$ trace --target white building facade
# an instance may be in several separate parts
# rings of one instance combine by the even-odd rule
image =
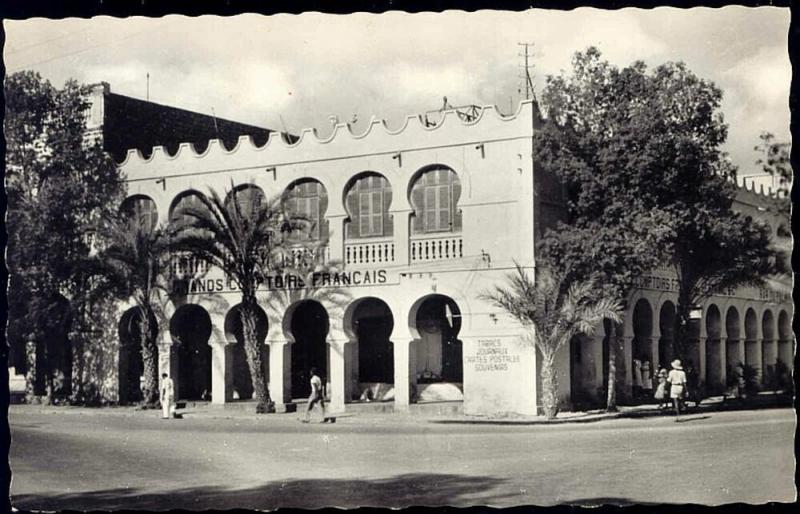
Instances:
[[[554,216],[556,187],[538,172],[532,158],[532,136],[539,117],[534,103],[524,101],[515,115],[504,116],[492,107],[481,108],[476,118],[448,110],[434,123],[423,117],[408,117],[402,127],[390,128],[375,120],[356,134],[345,124],[337,124],[330,135],[321,140],[313,130],[306,130],[291,144],[275,132],[261,148],[245,136],[230,150],[213,140],[201,154],[185,143],[174,156],[157,146],[147,159],[133,149],[120,166],[127,179],[129,196],[122,207],[148,223],[181,223],[174,215],[176,208],[213,189],[222,195],[237,187],[266,199],[291,191],[295,209],[315,221],[314,236],[322,242],[317,257],[340,264],[337,273],[267,277],[257,296],[263,311],[258,332],[272,398],[280,411],[308,393],[308,368],[316,366],[326,380],[332,411],[343,412],[351,403],[369,400],[393,402],[394,410],[405,411],[416,402],[463,401],[464,414],[538,413],[537,355],[521,338],[521,326],[480,297],[518,264],[533,273],[535,239]],[[184,291],[165,299],[166,319],[159,328],[159,363],[175,380],[179,399],[208,398],[217,405],[252,397],[236,311],[240,294],[222,273],[190,258],[176,258],[174,269],[195,273]],[[732,365],[744,361],[766,371],[780,359],[791,367],[794,349],[790,298],[772,289],[754,290],[743,288],[708,300],[693,345],[699,378],[712,389],[724,387]],[[641,288],[629,300],[619,358],[623,398],[634,382],[634,360],[665,364],[670,359],[671,329],[677,293],[670,273],[657,271],[641,279]],[[558,359],[560,391],[565,406],[601,402],[607,377],[608,339],[601,328],[593,338],[576,338]],[[130,393],[141,366],[130,321],[135,309],[120,306],[120,400]],[[737,205],[755,212],[772,201],[768,193],[742,190]],[[768,215],[778,238],[780,216]],[[340,290],[336,299],[320,292]]]

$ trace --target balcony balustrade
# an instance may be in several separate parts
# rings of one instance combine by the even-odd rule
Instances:
[[[344,259],[345,265],[379,264],[392,263],[395,261],[395,246],[393,238],[382,238],[378,239],[372,239],[354,240],[346,241],[344,247]]]
[[[199,258],[188,254],[176,254],[171,257],[169,267],[171,276],[192,277],[197,277],[203,275],[208,272],[209,266],[206,262]]]
[[[409,250],[411,263],[458,259],[463,258],[463,241],[461,235],[456,235],[452,234],[444,235],[439,234],[437,235],[416,235],[411,237]]]
[[[330,261],[330,250],[328,245],[324,246],[312,248],[300,245],[288,248],[284,253],[282,263],[283,267],[312,267],[316,264],[323,264]]]

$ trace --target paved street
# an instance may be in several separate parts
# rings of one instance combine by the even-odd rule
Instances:
[[[159,420],[155,411],[125,415],[108,410],[91,413],[44,413],[32,406],[12,406],[10,413],[11,432],[12,504],[26,509],[207,509],[382,505],[495,505],[626,502],[754,503],[794,500],[794,411],[782,409],[695,414],[676,424],[671,417],[605,420],[595,423],[531,426],[448,424],[400,416],[342,418],[336,425],[301,424],[291,415],[233,419],[215,419],[189,416],[180,420]]]

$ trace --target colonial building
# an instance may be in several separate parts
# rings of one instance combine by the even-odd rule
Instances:
[[[345,411],[350,403],[370,400],[393,402],[394,410],[407,410],[412,403],[462,400],[464,414],[538,413],[537,352],[520,340],[520,325],[480,297],[514,268],[514,263],[535,270],[534,242],[560,214],[560,188],[555,178],[540,171],[532,159],[532,136],[539,120],[535,103],[523,102],[515,114],[506,116],[489,106],[467,113],[452,109],[435,116],[410,116],[395,128],[375,119],[360,131],[338,123],[328,135],[307,129],[294,138],[270,131],[263,141],[244,130],[236,141],[183,142],[170,148],[157,146],[146,156],[139,147],[128,151],[120,165],[127,179],[129,196],[120,208],[147,224],[183,223],[175,210],[212,190],[226,195],[233,187],[263,199],[290,192],[293,209],[314,221],[313,237],[321,241],[312,258],[341,264],[336,272],[266,277],[258,296],[262,311],[258,333],[272,397],[282,410],[308,393],[308,368],[313,365],[322,371],[333,410]],[[159,329],[159,363],[175,379],[178,397],[224,404],[252,397],[237,312],[238,290],[222,273],[191,257],[176,256],[172,272],[191,276],[186,288],[167,301],[167,319]],[[692,364],[709,390],[723,390],[732,367],[741,362],[758,367],[766,379],[780,360],[791,368],[794,350],[788,283],[762,289],[743,288],[722,292],[704,303],[694,338]],[[665,269],[640,278],[640,289],[630,297],[623,327],[623,349],[618,356],[623,398],[630,396],[641,362],[667,364],[671,359],[672,333],[677,295],[674,277]],[[601,401],[607,379],[608,337],[602,329],[592,338],[576,337],[557,359],[561,398],[565,406]],[[119,400],[126,401],[134,397],[141,366],[133,305],[123,305],[119,312]],[[736,208],[765,220],[784,247],[789,239],[788,221],[775,212],[772,192],[740,187]],[[320,294],[335,289],[340,295]]]

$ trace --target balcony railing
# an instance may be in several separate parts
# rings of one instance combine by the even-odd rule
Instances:
[[[209,266],[206,262],[199,258],[188,254],[176,254],[171,257],[170,262],[170,272],[172,276],[191,277],[196,277],[207,273]]]
[[[345,265],[377,264],[390,263],[395,262],[395,246],[393,238],[382,238],[380,239],[351,240],[345,242],[344,251],[344,259]]]
[[[463,257],[463,241],[461,235],[432,235],[420,235],[412,236],[409,250],[411,263],[455,259],[459,259]]]
[[[283,267],[312,267],[316,264],[323,264],[330,261],[330,251],[329,246],[322,246],[311,248],[304,246],[291,247],[284,251],[283,262]]]

